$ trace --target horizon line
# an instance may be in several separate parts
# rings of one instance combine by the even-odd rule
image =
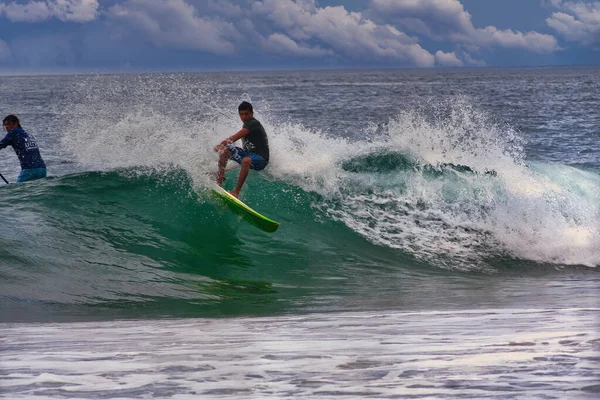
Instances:
[[[226,68],[222,69],[210,68],[142,68],[136,69],[92,68],[29,70],[21,71],[7,70],[4,71],[0,69],[0,77],[21,76],[88,75],[116,75],[166,73],[204,73],[208,74],[215,73],[242,73],[265,72],[288,72],[331,71],[451,71],[476,70],[521,69],[535,69],[544,68],[548,69],[557,68],[599,68],[600,64],[542,64],[538,65],[517,65],[495,66],[479,66],[447,67],[438,66],[434,67],[318,67],[297,68],[299,67],[257,68],[249,68],[245,69],[237,68]]]

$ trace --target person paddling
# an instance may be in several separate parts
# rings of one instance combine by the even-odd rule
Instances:
[[[47,176],[46,166],[40,154],[35,138],[21,127],[19,119],[14,115],[7,115],[3,121],[3,125],[8,133],[0,142],[0,149],[4,149],[8,146],[12,146],[19,159],[22,170],[17,178],[17,182],[24,182],[43,178]]]
[[[248,102],[244,101],[238,107],[238,112],[243,125],[242,129],[228,138],[221,141],[218,145],[214,147],[214,151],[219,153],[218,171],[216,178],[217,183],[220,187],[225,179],[225,169],[229,159],[233,160],[241,165],[238,180],[236,186],[230,192],[233,196],[238,197],[241,189],[248,175],[250,168],[259,171],[265,168],[269,162],[269,148],[267,135],[265,130],[261,123],[253,117],[253,106]],[[237,147],[232,144],[241,138],[243,148]]]

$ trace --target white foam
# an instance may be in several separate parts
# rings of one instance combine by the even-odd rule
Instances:
[[[386,182],[372,185],[367,196],[364,190],[342,196],[341,209],[330,209],[331,214],[375,243],[403,250],[425,260],[454,269],[489,268],[486,259],[495,255],[504,255],[546,263],[594,266],[600,265],[600,185],[598,176],[565,166],[540,164],[525,164],[518,134],[510,129],[493,124],[482,113],[463,101],[457,101],[446,116],[433,121],[413,111],[398,114],[389,124],[389,140],[373,145],[411,155],[414,160],[436,167],[445,172],[442,178],[429,176],[419,168],[381,176]],[[443,166],[448,164],[469,166],[474,172],[459,172]],[[346,187],[352,186],[347,182],[341,182]]]
[[[600,264],[600,192],[597,176],[564,166],[527,165],[524,161],[523,140],[511,127],[497,123],[467,100],[460,98],[444,103],[430,104],[394,115],[381,130],[369,123],[355,129],[367,139],[358,141],[308,128],[297,122],[279,121],[273,118],[266,103],[255,107],[256,115],[268,131],[272,160],[261,176],[322,194],[324,200],[317,207],[374,243],[399,249],[442,266],[459,269],[488,268],[485,259],[496,254],[543,262],[595,266]],[[102,79],[82,84],[79,104],[62,140],[63,145],[79,164],[102,170],[139,166],[155,169],[175,167],[185,169],[197,186],[205,186],[210,173],[216,170],[217,156],[213,151],[213,146],[242,127],[235,109],[240,100],[253,100],[241,91],[236,99],[221,95],[216,84],[192,81],[190,77],[174,77],[153,81],[151,77],[140,77],[141,83],[124,80],[125,88],[117,85],[118,80]],[[415,164],[415,168],[386,174],[347,172],[342,167],[343,161],[382,150],[404,154]],[[426,164],[444,173],[442,178],[429,176],[424,169]],[[473,172],[454,171],[444,165],[467,165]],[[130,101],[125,102],[113,98],[124,96]]]
[[[396,398],[400,397],[504,399],[508,397],[529,398],[563,397],[567,392],[570,398],[593,398],[593,388],[599,377],[593,362],[599,339],[597,329],[599,309],[532,309],[528,310],[463,310],[459,312],[399,312],[314,314],[309,316],[204,320],[121,321],[54,324],[0,324],[3,335],[3,394],[12,399],[63,398],[67,399],[107,397],[115,399],[150,398],[194,399],[199,398],[311,398],[322,399],[351,398]]]

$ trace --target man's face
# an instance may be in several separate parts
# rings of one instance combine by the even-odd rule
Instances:
[[[4,127],[5,128],[7,132],[9,132],[18,127],[18,124],[14,122],[11,122],[7,121],[3,123]]]
[[[243,123],[245,123],[252,119],[253,117],[253,112],[249,110],[240,110],[239,113],[240,118]]]

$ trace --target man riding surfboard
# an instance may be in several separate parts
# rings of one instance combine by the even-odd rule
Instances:
[[[225,179],[224,173],[227,163],[230,159],[240,164],[240,172],[236,186],[230,192],[233,196],[238,197],[241,189],[248,175],[250,168],[259,171],[265,168],[269,162],[269,149],[268,140],[265,129],[259,121],[254,118],[252,105],[248,102],[244,101],[238,107],[238,111],[243,127],[237,133],[222,141],[214,147],[214,151],[219,153],[219,157],[218,170],[216,180],[220,187]],[[232,144],[241,138],[243,148],[237,147]]]

